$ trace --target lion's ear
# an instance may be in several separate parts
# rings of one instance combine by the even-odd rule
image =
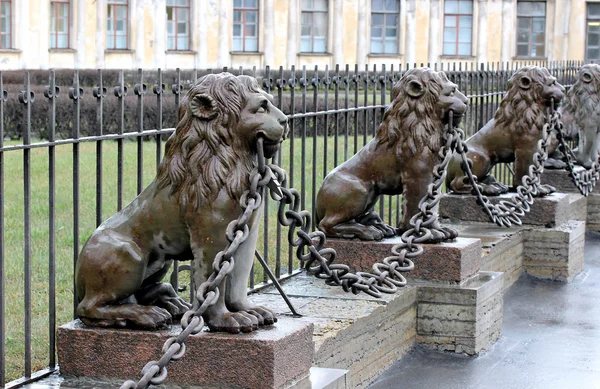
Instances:
[[[405,88],[407,93],[411,96],[415,98],[419,98],[420,97],[424,94],[425,90],[425,89],[422,83],[416,80],[412,80],[407,83]]]
[[[201,119],[206,120],[210,120],[217,116],[217,110],[216,105],[213,98],[206,94],[198,94],[191,100],[190,104],[190,108],[193,115]]]
[[[593,78],[592,74],[586,71],[587,72],[583,72],[581,77],[583,82],[588,83],[590,83],[593,79]]]
[[[519,78],[519,87],[524,90],[526,90],[530,88],[532,83],[532,81],[530,77],[526,76],[523,76]]]

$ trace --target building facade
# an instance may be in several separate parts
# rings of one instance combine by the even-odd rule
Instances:
[[[377,64],[452,62],[490,62],[518,60],[600,60],[600,1],[572,0],[523,1],[519,0],[0,0],[0,69],[95,68],[203,68],[274,65],[287,67],[295,65]]]

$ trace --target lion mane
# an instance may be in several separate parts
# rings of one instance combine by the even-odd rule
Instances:
[[[566,94],[565,100],[561,111],[565,113],[571,114],[577,124],[583,127],[584,118],[588,118],[592,117],[596,120],[600,121],[600,109],[597,108],[600,106],[600,65],[596,64],[587,64],[582,67],[579,72],[575,84],[570,88]],[[584,81],[583,77],[588,77],[591,76],[591,78]]]
[[[513,129],[517,135],[526,131],[534,133],[541,132],[546,120],[544,100],[541,96],[542,91],[547,80],[552,77],[546,68],[532,66],[521,67],[508,81],[507,86],[507,92],[494,116],[496,123],[496,127],[502,126]],[[531,88],[524,90],[519,86],[519,79],[524,76],[531,78]]]
[[[262,91],[254,78],[246,76],[237,77],[228,73],[208,75],[196,81],[182,100],[179,115],[179,122],[174,133],[169,138],[165,147],[165,157],[158,168],[157,181],[159,190],[170,186],[170,196],[177,196],[182,209],[191,204],[196,210],[204,201],[211,202],[216,198],[221,188],[225,188],[231,199],[238,199],[247,185],[250,173],[254,167],[256,160],[249,145],[241,143],[240,136],[235,131],[242,110],[246,103],[247,95]],[[199,94],[210,96],[213,106],[212,112],[199,114],[193,112],[195,106],[189,103]]]
[[[376,133],[377,146],[386,145],[390,148],[396,148],[400,156],[409,149],[413,156],[422,151],[425,146],[432,151],[438,150],[441,143],[440,139],[441,134],[438,129],[442,127],[438,99],[444,83],[449,82],[445,74],[432,71],[426,68],[410,69],[401,80],[394,87],[391,93],[392,101],[384,113],[383,120]],[[412,80],[420,81],[425,87],[424,94],[419,98],[415,98],[407,94],[399,92]]]

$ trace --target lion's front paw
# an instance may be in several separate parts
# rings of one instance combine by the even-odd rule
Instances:
[[[260,306],[255,306],[244,310],[247,313],[256,317],[258,321],[259,326],[267,325],[271,325],[277,322],[277,318],[275,314],[270,310],[264,307]]]
[[[155,306],[142,306],[139,305],[135,306],[135,313],[129,316],[128,319],[135,327],[146,329],[154,329],[163,328],[170,324],[172,319],[171,314],[165,309]]]
[[[165,309],[175,318],[179,318],[187,311],[191,308],[191,304],[187,302],[178,296],[161,296],[155,303],[156,305]]]
[[[543,197],[555,192],[556,190],[556,188],[550,185],[544,184],[538,185],[536,197]]]
[[[257,329],[258,327],[258,320],[254,315],[242,311],[238,312],[228,312],[216,317],[211,317],[207,318],[206,323],[210,330],[214,332],[222,332],[237,333],[242,332],[247,333]]]
[[[453,240],[457,238],[458,236],[458,231],[452,228],[448,227],[443,227],[443,225],[440,229],[445,235],[444,241],[445,240]]]
[[[384,223],[378,223],[373,226],[383,233],[383,237],[392,237],[396,235],[396,229]]]
[[[486,196],[498,196],[502,194],[507,193],[509,189],[508,186],[503,185],[499,183],[495,183],[493,184],[482,184],[482,194]]]

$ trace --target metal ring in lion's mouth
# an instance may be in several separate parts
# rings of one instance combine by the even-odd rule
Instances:
[[[265,139],[263,142],[263,146],[264,154],[265,158],[271,158],[276,154],[280,147],[281,143],[281,141],[273,142]]]

